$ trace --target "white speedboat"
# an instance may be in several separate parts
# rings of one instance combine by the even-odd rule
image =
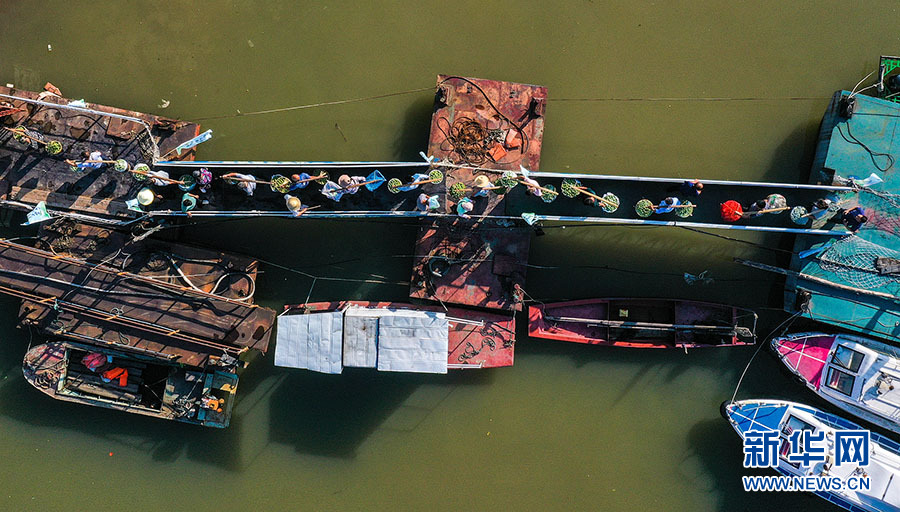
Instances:
[[[900,349],[870,339],[843,334],[801,333],[777,338],[772,341],[772,349],[785,365],[809,388],[825,400],[859,418],[889,430],[900,433]]]

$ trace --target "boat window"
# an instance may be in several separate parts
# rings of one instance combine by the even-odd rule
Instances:
[[[836,350],[833,357],[833,362],[838,365],[853,372],[858,372],[865,355],[840,344]]]
[[[840,392],[848,396],[851,396],[855,378],[849,374],[834,368],[829,368],[826,383],[827,386]]]
[[[805,430],[814,431],[815,429],[813,425],[806,422],[793,416],[789,416],[788,420],[784,424],[782,429],[782,433],[789,437],[791,433],[797,430]]]

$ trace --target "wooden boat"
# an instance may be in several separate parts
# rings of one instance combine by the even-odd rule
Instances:
[[[529,336],[578,343],[643,348],[693,348],[697,347],[746,345],[755,343],[757,315],[752,311],[731,306],[691,301],[663,299],[592,299],[543,304],[530,307],[528,328]]]
[[[900,444],[874,432],[870,433],[870,444],[869,465],[862,467],[854,463],[835,464],[834,443],[828,443],[826,461],[813,464],[809,469],[791,463],[785,457],[790,451],[789,433],[799,429],[815,432],[824,432],[826,438],[833,438],[835,430],[861,430],[860,426],[837,416],[797,403],[774,400],[745,400],[723,404],[722,413],[742,439],[748,431],[778,431],[780,440],[779,455],[776,470],[783,475],[803,477],[814,475],[839,478],[846,483],[850,477],[868,476],[870,484],[867,489],[846,485],[839,489],[819,490],[813,493],[833,504],[852,511],[895,511],[900,509]],[[893,483],[893,478],[898,478],[898,484]]]
[[[23,370],[26,380],[36,388],[55,399],[210,427],[228,427],[239,377],[233,371],[226,358],[218,359],[220,366],[208,366],[202,369],[188,367],[130,350],[115,350],[65,341],[56,341],[32,347],[24,357]],[[85,356],[105,358],[106,363],[95,372],[88,368]],[[119,368],[128,371],[109,382],[104,381],[104,367],[110,370]]]
[[[514,316],[451,307],[446,309],[439,306],[419,305],[395,302],[337,301],[287,306],[278,321],[275,361],[276,366],[308,369],[325,373],[341,373],[344,367],[365,367],[388,371],[402,371],[432,373],[446,373],[448,369],[466,369],[511,366],[513,362],[515,335]]]
[[[874,340],[850,335],[807,332],[772,339],[771,346],[773,351],[791,372],[805,385],[823,399],[855,416],[878,426],[900,433],[900,388],[900,369],[900,349]]]

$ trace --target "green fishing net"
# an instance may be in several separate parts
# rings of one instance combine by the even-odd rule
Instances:
[[[464,183],[460,182],[456,182],[450,187],[448,191],[448,195],[454,200],[458,200],[465,196],[467,189]]]
[[[150,173],[150,168],[147,164],[141,163],[135,166],[132,173],[132,177],[137,181],[145,181],[149,179],[146,173]]]
[[[516,173],[512,171],[505,171],[498,180],[496,183],[508,189],[514,188],[519,182]]]
[[[387,183],[387,187],[390,192],[396,194],[400,192],[400,187],[402,187],[403,183],[400,179],[396,178],[391,178]]]
[[[640,199],[635,205],[635,211],[638,216],[642,218],[650,217],[654,211],[653,206],[653,202],[648,199]]]
[[[541,198],[545,203],[551,203],[557,198],[559,194],[553,185],[548,184],[543,186]]]
[[[676,215],[681,218],[685,218],[689,217],[693,214],[694,210],[694,205],[689,201],[684,201],[681,206],[676,208],[675,211]]]
[[[129,165],[127,161],[123,159],[117,159],[114,165],[114,169],[119,172],[124,172],[128,170],[129,169]]]
[[[276,174],[271,176],[270,183],[270,187],[272,191],[280,194],[284,194],[290,191],[290,188],[292,184],[291,180],[283,175]]]
[[[617,210],[620,205],[620,200],[614,193],[608,192],[602,196],[601,207],[604,212],[609,213],[613,213]]]
[[[790,218],[795,224],[802,225],[806,224],[808,222],[808,218],[805,216],[809,213],[806,208],[802,206],[794,206],[790,211]]]
[[[62,144],[58,141],[52,140],[47,143],[44,147],[44,149],[48,154],[52,155],[56,155],[62,152]]]
[[[578,188],[582,186],[580,181],[576,179],[567,178],[562,181],[560,189],[562,194],[567,197],[574,198],[582,192]]]
[[[429,178],[427,179],[434,183],[441,183],[444,179],[444,173],[438,170],[433,170],[428,173]]]
[[[317,183],[321,185],[325,185],[330,179],[330,175],[327,171],[321,170],[315,175],[318,176],[322,176],[315,180],[316,184]]]

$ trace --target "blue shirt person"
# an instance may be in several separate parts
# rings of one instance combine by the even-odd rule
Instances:
[[[685,181],[680,185],[679,190],[680,194],[684,197],[689,198],[694,198],[699,197],[702,192],[703,185],[700,181],[695,179],[690,181]]]
[[[674,197],[667,197],[658,205],[654,206],[655,213],[662,214],[671,212],[675,210],[675,207],[681,204],[681,202],[678,198]]]
[[[855,232],[859,230],[862,225],[868,221],[868,219],[861,207],[857,207],[844,212],[842,219],[843,223],[850,232]]]

